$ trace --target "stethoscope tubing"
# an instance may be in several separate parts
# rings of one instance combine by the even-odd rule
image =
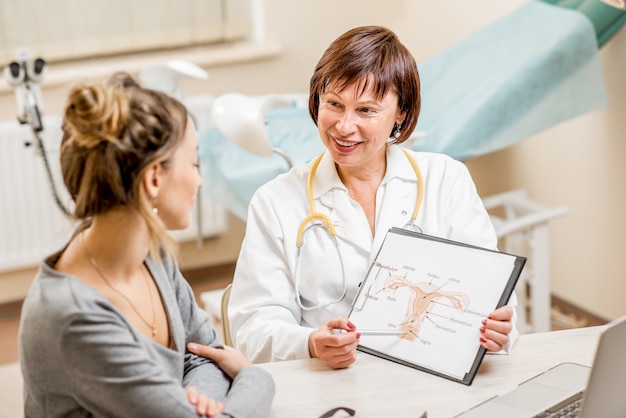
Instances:
[[[316,171],[323,157],[325,152],[322,152],[313,163],[307,179],[307,194],[310,212],[303,220],[298,229],[296,243],[297,248],[296,257],[294,284],[297,302],[300,308],[304,310],[324,309],[330,305],[338,303],[345,298],[347,291],[347,282],[343,259],[340,248],[335,226],[328,216],[316,210],[313,192],[313,179]],[[302,248],[304,244],[304,238],[305,232],[316,226],[321,226],[326,229],[333,241],[339,258],[342,272],[342,285],[343,289],[340,297],[330,301],[324,302],[319,302],[312,306],[306,306],[303,304],[299,288],[300,258]],[[408,150],[402,149],[416,174],[417,180],[417,190],[418,188],[416,203],[411,218],[404,227],[408,229],[420,230],[419,226],[415,225],[416,220],[422,203],[424,190],[422,173],[415,160],[410,154]],[[316,219],[320,220],[321,223],[309,224]]]

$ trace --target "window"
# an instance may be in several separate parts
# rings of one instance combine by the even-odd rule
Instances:
[[[41,57],[48,61],[68,60],[115,54],[215,43],[234,40],[245,39],[251,31],[251,17],[249,0],[0,0],[0,64],[14,60],[16,49],[24,47],[30,49],[34,57]]]

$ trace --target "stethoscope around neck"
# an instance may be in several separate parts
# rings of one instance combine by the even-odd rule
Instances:
[[[302,310],[324,309],[343,300],[347,292],[347,282],[344,264],[335,227],[328,216],[316,210],[313,193],[313,179],[316,171],[325,153],[321,153],[315,160],[308,175],[307,184],[307,194],[309,203],[310,211],[309,215],[304,218],[298,229],[296,244],[297,247],[295,269],[294,275],[296,299],[299,306]],[[325,301],[318,301],[318,303],[311,306],[304,305],[300,292],[300,255],[303,248],[305,234],[310,228],[321,227],[326,230],[334,245],[340,262],[342,278],[342,291],[340,296],[336,299]],[[409,220],[402,228],[421,232],[421,228],[415,223],[422,203],[424,190],[422,174],[416,162],[406,149],[403,150],[417,177],[417,197],[413,212]],[[321,222],[310,223],[315,220],[320,220]]]

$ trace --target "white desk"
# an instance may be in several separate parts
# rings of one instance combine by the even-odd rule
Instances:
[[[271,414],[272,418],[282,417],[315,418],[335,406],[346,406],[356,410],[356,417],[400,417],[415,417],[425,409],[429,418],[451,417],[487,399],[511,389],[519,383],[560,362],[569,361],[591,366],[601,326],[545,333],[527,334],[520,336],[510,355],[486,355],[473,384],[467,386],[360,352],[357,363],[345,370],[331,370],[315,359],[270,363],[259,365],[274,375],[277,388]],[[17,417],[22,415],[22,382],[18,363],[0,366],[0,417]],[[334,418],[346,417],[338,412]]]
[[[273,374],[276,384],[276,394],[271,413],[272,418],[285,417],[316,418],[333,407],[344,406],[357,410],[355,417],[417,417],[426,409],[429,418],[451,417],[498,394],[509,391],[523,381],[561,362],[574,362],[586,365],[592,364],[601,327],[591,327],[553,332],[520,335],[510,355],[486,355],[471,387],[360,352],[356,363],[347,369],[331,370],[316,359],[288,361],[259,365]],[[336,418],[349,416],[337,412]]]

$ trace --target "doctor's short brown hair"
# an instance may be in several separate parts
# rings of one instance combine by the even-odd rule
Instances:
[[[392,142],[398,144],[407,140],[414,130],[417,123],[421,105],[419,76],[414,58],[408,50],[399,40],[395,33],[385,27],[377,26],[364,26],[349,30],[331,43],[322,56],[317,65],[310,81],[309,112],[313,120],[317,124],[320,96],[332,85],[344,89],[356,83],[362,83],[361,87],[363,92],[371,86],[377,98],[381,99],[391,91],[398,95],[398,109],[406,115],[401,127],[401,135]]]

